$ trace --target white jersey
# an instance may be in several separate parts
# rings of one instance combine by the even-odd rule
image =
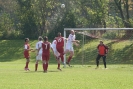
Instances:
[[[57,57],[61,54],[57,51],[56,47],[57,41],[55,40],[54,39],[51,45],[51,49],[52,48],[55,56]]]
[[[53,49],[57,49],[56,48],[57,41],[55,40],[54,39],[51,45],[52,50]]]
[[[40,41],[36,43],[36,49],[40,49],[38,48],[41,47],[41,46],[43,42],[44,41]],[[39,51],[39,54],[42,54],[42,47]]]
[[[75,40],[75,35],[70,34],[67,41],[66,45],[73,46],[73,42],[71,42]]]

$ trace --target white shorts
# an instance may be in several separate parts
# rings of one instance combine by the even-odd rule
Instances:
[[[38,54],[36,57],[36,60],[42,60],[42,54]]]
[[[53,49],[54,53],[54,54],[56,57],[60,56],[60,53],[55,49]]]
[[[66,50],[73,51],[74,51],[73,46],[69,45],[66,45]]]

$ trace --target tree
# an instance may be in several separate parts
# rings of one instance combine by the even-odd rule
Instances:
[[[114,0],[115,3],[120,13],[119,13],[122,19],[124,26],[128,28],[132,27],[130,22],[129,19],[130,19],[129,12],[129,2],[128,1],[130,0]],[[121,8],[125,7],[124,8],[124,9]]]
[[[18,11],[17,15],[18,15],[19,22],[18,25],[20,30],[21,28],[22,34],[25,36],[23,37],[28,37],[33,38],[37,37],[37,30],[36,19],[35,14],[32,8],[32,0],[17,0],[18,6]]]

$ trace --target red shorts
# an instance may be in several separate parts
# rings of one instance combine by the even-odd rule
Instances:
[[[45,61],[43,60],[48,61],[49,61],[50,55],[51,54],[42,54],[42,60]]]
[[[59,53],[62,54],[64,53],[64,48],[63,47],[59,47],[57,46],[56,48]]]
[[[30,52],[24,51],[24,56],[27,60],[28,59],[30,58],[29,53]]]

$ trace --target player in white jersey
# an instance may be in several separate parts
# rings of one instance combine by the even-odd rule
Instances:
[[[43,42],[42,40],[44,39],[40,36],[38,38],[39,41],[36,43],[36,48],[37,52],[36,59],[35,67],[35,71],[37,71],[38,65],[38,63],[41,59],[42,61],[42,47],[39,51],[40,44],[41,46]]]
[[[58,57],[60,55],[56,48],[57,41],[55,40],[54,39],[51,45],[51,47],[53,51],[55,57]]]
[[[79,46],[78,42],[79,44],[79,41],[74,39],[77,37],[75,37],[75,33],[74,30],[71,30],[71,34],[70,32],[68,39],[67,37],[66,48],[64,54],[68,53],[69,51],[70,54],[67,61],[66,60],[66,65],[67,63],[70,67],[70,62],[74,54],[73,44],[76,44],[74,45]]]
[[[56,58],[58,65],[57,69],[61,71],[60,66],[60,62],[61,62],[60,58],[57,58],[61,55],[60,54],[57,50],[56,47],[57,41],[54,39],[51,45],[52,50],[54,54],[54,55]]]

